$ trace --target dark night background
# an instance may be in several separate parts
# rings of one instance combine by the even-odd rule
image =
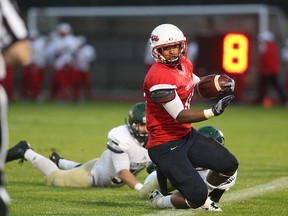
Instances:
[[[288,0],[275,0],[271,1],[255,0],[246,1],[244,0],[240,1],[230,0],[176,0],[41,0],[18,0],[19,5],[21,9],[25,11],[31,7],[38,7],[61,6],[127,6],[156,5],[194,5],[227,4],[266,4],[280,7],[284,10],[287,15],[288,11]]]
[[[249,83],[243,84],[247,98],[253,100],[257,78],[257,52],[258,48],[257,41],[258,21],[255,16],[243,16],[241,19],[238,15],[233,14],[229,22],[222,16],[218,16],[217,19],[212,19],[213,14],[209,14],[206,18],[197,19],[195,23],[187,20],[188,18],[184,16],[180,18],[168,13],[163,16],[155,14],[155,18],[138,16],[134,20],[124,16],[120,18],[111,16],[103,17],[100,16],[93,20],[89,17],[65,16],[58,15],[52,16],[47,20],[41,12],[45,11],[44,7],[87,7],[116,6],[112,9],[117,11],[117,6],[188,6],[225,5],[255,4],[259,7],[264,5],[280,7],[284,13],[284,21],[280,27],[274,15],[274,19],[270,18],[270,24],[269,28],[276,33],[276,37],[279,47],[282,47],[287,36],[288,28],[287,20],[288,14],[288,0],[275,0],[271,1],[257,0],[237,0],[151,0],[17,0],[21,11],[24,17],[29,18],[26,13],[33,7],[37,7],[39,18],[30,20],[36,20],[37,27],[41,34],[48,35],[55,27],[60,22],[67,22],[72,25],[75,35],[85,35],[89,43],[96,47],[98,55],[96,60],[92,68],[94,90],[97,95],[109,97],[117,92],[117,98],[121,98],[119,95],[123,93],[124,97],[135,98],[142,97],[142,93],[141,88],[146,69],[143,59],[147,36],[152,28],[164,20],[181,26],[189,36],[194,35],[198,36],[198,41],[202,51],[205,47],[209,50],[206,52],[198,53],[198,62],[195,63],[195,67],[206,68],[210,71],[218,73],[221,62],[221,52],[219,47],[212,50],[212,44],[222,45],[215,41],[219,37],[228,31],[238,31],[246,33],[249,38],[250,45],[249,58],[249,68],[243,80],[249,79]],[[46,75],[44,89],[48,89],[48,86],[50,77]],[[208,35],[205,42],[200,43],[200,37],[202,40],[204,34]],[[109,52],[117,47],[118,52],[111,52]],[[201,65],[201,59],[205,59],[203,65]],[[118,53],[123,52],[120,59]],[[224,22],[222,28],[219,23]],[[279,34],[285,31],[285,35]],[[201,28],[197,29],[201,24]]]

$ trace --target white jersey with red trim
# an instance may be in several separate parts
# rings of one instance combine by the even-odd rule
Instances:
[[[146,102],[146,110],[147,128],[149,132],[148,144],[146,148],[148,149],[166,142],[180,139],[187,134],[188,134],[191,129],[191,123],[181,124],[176,120],[166,111],[161,103],[153,102],[151,99],[150,94],[152,91],[164,89],[175,89],[181,100],[185,109],[189,109],[191,102],[195,83],[193,81],[193,65],[186,57],[182,57],[180,62],[182,70],[167,67],[167,66],[161,63],[154,63],[148,72],[145,78],[144,83],[144,90]]]
[[[96,55],[96,51],[94,47],[91,45],[87,44],[83,46],[76,52],[75,57],[75,68],[80,71],[83,72],[89,72],[91,68],[91,64],[94,59],[95,61]]]

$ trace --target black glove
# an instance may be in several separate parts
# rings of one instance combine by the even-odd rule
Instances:
[[[226,87],[218,93],[223,94],[234,92],[235,86],[235,81],[233,79],[226,75],[221,75],[227,78],[228,82],[224,85],[222,86]]]
[[[157,168],[156,165],[152,162],[146,167],[146,171],[149,175],[150,174],[154,171],[158,169]]]
[[[227,107],[230,102],[234,97],[234,95],[230,95],[226,96],[221,99],[217,102],[217,104],[212,107],[212,111],[215,117],[216,116],[217,116],[223,113],[225,108]]]

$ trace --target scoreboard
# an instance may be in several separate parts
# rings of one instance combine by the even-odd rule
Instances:
[[[223,70],[228,73],[232,73],[241,74],[246,72],[248,68],[248,59],[249,41],[247,37],[243,34],[235,33],[229,33],[224,36],[222,43],[223,43],[222,48],[223,52],[222,57],[222,62],[221,60]]]
[[[202,68],[206,69],[208,73],[215,73],[215,71],[224,72],[230,74],[240,75],[246,73],[249,67],[249,51],[250,45],[248,36],[242,33],[228,33],[224,34],[221,34],[205,36],[200,36],[196,38],[199,48],[197,61],[195,63],[196,68]]]

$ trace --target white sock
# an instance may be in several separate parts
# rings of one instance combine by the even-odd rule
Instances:
[[[0,197],[5,204],[8,205],[10,202],[10,198],[6,190],[2,185],[0,188]]]
[[[35,167],[43,174],[46,176],[47,176],[54,171],[58,169],[58,167],[49,159],[37,153],[31,149],[28,149],[25,153],[24,155],[25,159],[26,159]]]
[[[160,208],[175,208],[171,202],[171,195],[166,196],[162,197],[157,200],[157,207]]]
[[[81,165],[81,163],[68,160],[64,159],[60,159],[58,162],[58,167],[63,170],[68,170],[76,167],[80,165]]]

